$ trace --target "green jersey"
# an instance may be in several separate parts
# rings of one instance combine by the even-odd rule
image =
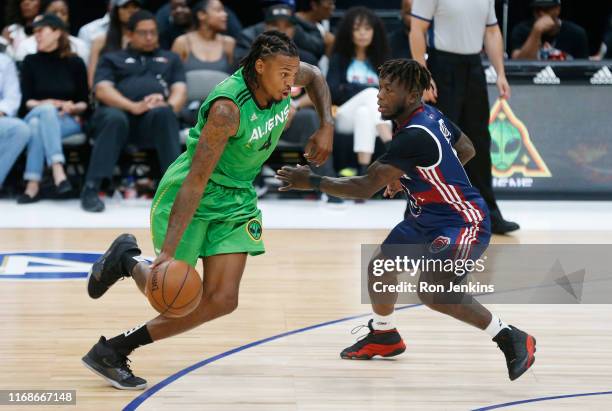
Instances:
[[[264,108],[259,107],[245,81],[241,68],[232,75],[217,85],[209,95],[200,108],[196,125],[190,129],[187,140],[187,152],[182,155],[187,155],[191,159],[195,152],[201,132],[207,121],[208,113],[214,101],[220,98],[226,98],[232,100],[238,107],[240,111],[240,123],[239,128],[235,136],[230,137],[222,155],[210,178],[213,182],[227,187],[244,188],[251,187],[254,179],[260,171],[262,166],[274,150],[287,121],[290,107],[290,97]]]

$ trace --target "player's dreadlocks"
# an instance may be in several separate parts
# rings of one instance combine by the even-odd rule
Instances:
[[[240,64],[243,69],[243,76],[248,84],[256,84],[256,77],[255,64],[258,59],[262,59],[269,56],[279,54],[291,57],[299,57],[297,48],[294,42],[284,33],[274,30],[270,30],[259,35],[255,40],[248,55],[244,57]]]
[[[390,81],[397,80],[411,92],[416,91],[421,94],[424,91],[429,89],[431,84],[431,75],[429,70],[416,61],[407,59],[393,59],[387,61],[379,67],[379,77],[388,79]]]

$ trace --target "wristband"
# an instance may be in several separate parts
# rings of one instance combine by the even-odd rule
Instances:
[[[320,187],[322,179],[322,176],[316,175],[311,175],[309,178],[309,183],[312,185],[313,189],[320,191]]]

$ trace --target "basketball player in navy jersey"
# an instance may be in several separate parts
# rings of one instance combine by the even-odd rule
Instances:
[[[307,190],[316,189],[337,197],[367,199],[386,186],[385,195],[391,197],[402,190],[406,193],[411,211],[390,233],[381,247],[382,258],[385,258],[385,248],[393,245],[416,244],[425,245],[425,250],[445,250],[452,253],[453,259],[478,259],[489,243],[491,234],[489,213],[485,201],[471,184],[463,167],[475,154],[471,140],[437,109],[422,103],[423,92],[429,88],[431,77],[429,71],[414,60],[397,59],[388,61],[380,67],[380,90],[378,96],[379,111],[383,119],[394,120],[396,130],[388,151],[370,166],[366,175],[344,178],[323,177],[313,174],[308,166],[282,167],[276,176],[286,184],[281,190]],[[471,297],[446,292],[434,293],[418,293],[422,302],[432,309],[451,316],[483,330],[490,335],[505,355],[509,376],[512,381],[522,375],[534,362],[536,339],[513,326],[506,324]],[[369,334],[341,352],[342,359],[370,359],[376,355],[390,357],[404,352],[405,344],[394,325],[393,314],[397,293],[391,294],[391,298],[381,301],[369,286],[374,314],[368,323]],[[421,272],[419,281],[425,280],[431,284],[459,284],[465,277],[451,272]],[[385,284],[398,283],[395,275],[385,277]]]

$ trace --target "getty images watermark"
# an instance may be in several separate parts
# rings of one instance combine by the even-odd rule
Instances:
[[[451,258],[430,258],[423,256],[416,258],[411,258],[406,255],[402,256],[397,255],[393,258],[387,258],[380,254],[377,258],[371,259],[370,270],[374,278],[379,277],[379,281],[373,281],[371,285],[374,292],[379,293],[395,292],[400,293],[432,292],[449,293],[457,292],[464,293],[490,293],[495,291],[495,284],[483,284],[478,281],[474,282],[457,283],[459,277],[472,273],[485,273],[485,266],[486,256],[475,260],[468,258],[463,259]],[[396,275],[401,273],[413,278],[423,272],[448,273],[448,283],[434,283],[424,280],[415,282],[403,281],[396,283],[386,283],[381,279],[386,275]]]
[[[518,244],[491,245],[487,247],[476,245],[470,247],[454,246],[435,248],[430,244],[396,245],[362,245],[361,254],[361,303],[421,303],[424,298],[435,298],[436,303],[463,303],[475,300],[483,303],[540,304],[612,304],[612,265],[609,260],[612,253],[612,244],[570,244],[554,245],[540,244],[534,245]]]

